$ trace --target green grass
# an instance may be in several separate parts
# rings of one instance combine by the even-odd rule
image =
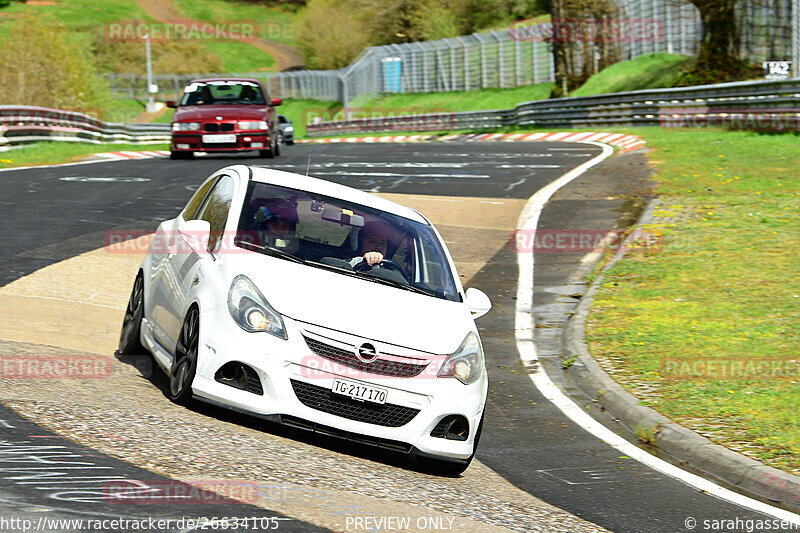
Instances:
[[[221,41],[205,42],[200,43],[206,50],[219,56],[223,63],[223,72],[230,73],[243,73],[263,71],[273,69],[275,62],[274,58],[266,52],[246,42],[226,41]]]
[[[204,0],[200,2],[193,0],[175,0],[176,6],[187,18],[217,23],[224,22],[243,22],[252,21],[258,24],[258,35],[262,38],[295,46],[293,29],[294,15],[290,12],[256,4],[246,3],[240,3],[228,0]]]
[[[569,96],[583,96],[636,90],[672,87],[680,75],[680,69],[686,67],[692,59],[686,56],[661,53],[643,55],[631,60],[619,62],[604,69],[590,78],[579,88],[572,92]]]
[[[753,456],[773,466],[800,473],[800,322],[800,265],[796,251],[800,246],[800,159],[797,136],[711,130],[671,130],[646,128],[624,131],[640,133],[655,151],[651,156],[660,171],[657,177],[662,206],[651,229],[663,235],[663,245],[634,251],[607,273],[589,316],[588,339],[592,354],[621,382],[635,391],[637,383],[656,387],[656,394],[648,395],[643,403],[723,444]],[[764,376],[748,379],[732,379],[718,371],[711,371],[702,379],[679,379],[665,367],[667,361],[756,363],[765,359],[779,359],[793,369],[793,377]],[[674,225],[663,222],[678,213],[690,213],[690,220]]]
[[[31,5],[13,1],[7,8],[0,10],[0,27],[5,26],[24,13],[31,12],[56,22],[71,30],[93,30],[108,23],[134,19],[147,20],[144,11],[140,8],[135,0],[63,0],[54,5]]]
[[[166,143],[142,145],[114,144],[93,144],[62,142],[43,142],[24,146],[6,151],[0,153],[0,168],[6,168],[64,163],[77,161],[90,154],[126,150],[138,151],[143,150],[168,150],[170,146]]]
[[[393,110],[397,112],[406,111],[410,113],[435,112],[475,111],[493,109],[508,109],[526,101],[546,99],[552,88],[551,82],[508,89],[497,89],[493,88],[470,91],[458,91],[427,93],[408,93],[383,95],[374,99],[366,95],[350,102],[350,106],[359,110]]]
[[[106,122],[123,123],[128,123],[133,122],[135,117],[145,109],[145,102],[140,102],[130,99],[121,100],[112,98],[103,112],[103,115],[99,118]]]

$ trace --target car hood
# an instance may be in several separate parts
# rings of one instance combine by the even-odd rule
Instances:
[[[304,322],[374,340],[425,352],[443,355],[453,353],[459,346],[468,332],[474,330],[474,323],[464,303],[449,301],[404,290],[339,273],[254,253],[247,253],[245,268],[238,270],[253,281],[274,309],[293,320]]]
[[[251,105],[212,105],[208,106],[182,106],[177,109],[173,117],[173,121],[205,121],[234,120],[264,120],[267,116],[267,108],[263,106]],[[217,117],[222,117],[222,119],[217,119]]]

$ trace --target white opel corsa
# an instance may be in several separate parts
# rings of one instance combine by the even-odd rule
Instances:
[[[432,460],[439,471],[459,474],[472,462],[481,432],[488,382],[482,346],[474,320],[492,308],[488,296],[476,289],[463,290],[451,256],[435,227],[419,212],[365,192],[307,176],[239,165],[217,171],[201,185],[178,217],[161,223],[137,274],[121,332],[120,355],[149,351],[170,378],[169,397],[181,405],[193,398],[324,434]]]

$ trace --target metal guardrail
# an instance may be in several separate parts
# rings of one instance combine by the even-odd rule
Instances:
[[[171,132],[169,124],[129,124],[107,123],[82,113],[32,106],[0,106],[0,146],[46,141],[84,142],[89,143],[119,143],[138,144],[169,141]]]
[[[333,135],[346,133],[478,129],[492,129],[516,125],[536,127],[574,127],[659,125],[672,127],[729,123],[735,127],[737,123],[747,119],[748,114],[756,113],[775,122],[773,129],[785,129],[800,130],[800,79],[780,81],[739,82],[679,88],[649,90],[524,102],[511,109],[445,113],[427,113],[411,115],[323,122],[307,125],[308,136]]]

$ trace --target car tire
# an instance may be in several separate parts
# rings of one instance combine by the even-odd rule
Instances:
[[[185,406],[192,402],[192,385],[196,373],[199,343],[199,311],[196,306],[192,306],[186,316],[182,324],[175,352],[175,356],[169,378],[169,385],[168,396],[174,403]]]
[[[136,277],[134,283],[126,310],[120,335],[118,350],[119,355],[131,355],[142,354],[146,351],[141,342],[140,337],[142,320],[144,312],[144,296],[143,277],[140,271]]]
[[[170,159],[174,160],[193,159],[194,157],[194,152],[188,151],[170,151]]]
[[[281,141],[279,140],[277,140],[275,144],[274,151],[274,153],[276,157],[281,155]]]
[[[484,411],[475,436],[473,447],[473,451],[469,458],[468,458],[462,462],[455,462],[444,460],[435,460],[431,468],[433,473],[449,477],[456,477],[463,473],[470,465],[476,454],[482,431],[485,412]]]
[[[286,144],[289,145],[293,145],[294,143],[294,141],[292,140],[286,141]]]
[[[275,154],[271,147],[270,149],[265,150],[261,150],[259,153],[261,158],[266,158],[270,159],[275,157]]]

